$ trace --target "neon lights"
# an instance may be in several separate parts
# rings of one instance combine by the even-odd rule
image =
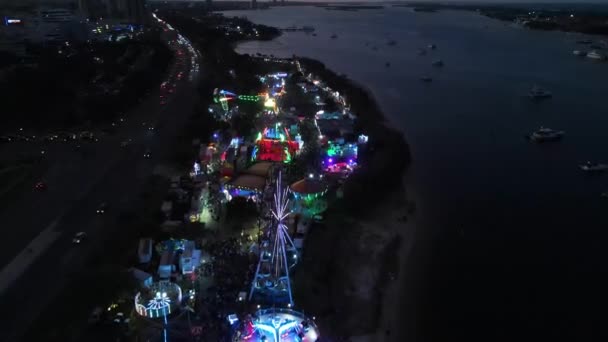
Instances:
[[[157,292],[154,298],[153,298],[148,302],[147,309],[152,310],[159,310],[167,308],[170,306],[170,300],[167,296],[167,292]]]
[[[276,101],[272,98],[268,98],[264,103],[264,107],[271,109],[274,109],[276,106]]]
[[[287,254],[288,251],[295,253],[296,248],[283,221],[292,213],[288,208],[289,203],[288,194],[288,189],[281,186],[281,173],[279,172],[277,179],[273,207],[270,211],[276,222],[276,227],[272,230],[273,234],[274,242],[271,246],[266,246],[260,252],[260,257],[249,295],[249,300],[252,299],[255,290],[264,291],[269,291],[274,294],[279,294],[291,305],[293,301],[289,276],[289,270],[295,263],[288,261]],[[276,298],[272,300],[282,300]],[[288,298],[284,298],[285,294]]]

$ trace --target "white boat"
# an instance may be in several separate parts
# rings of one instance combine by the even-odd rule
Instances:
[[[586,56],[591,59],[602,60],[604,60],[606,57],[595,50],[588,52]]]
[[[540,128],[529,135],[530,140],[537,142],[555,141],[559,140],[565,135],[565,131],[559,131],[544,127],[540,127]]]
[[[429,44],[427,47],[432,50],[436,49],[436,45],[434,44]]]
[[[579,50],[574,50],[573,53],[575,56],[584,56],[587,54],[583,51]]]
[[[608,164],[594,163],[588,161],[587,163],[578,166],[584,171],[589,172],[603,172],[608,171]]]
[[[552,93],[549,91],[537,85],[534,85],[529,92],[528,95],[530,98],[537,99],[549,98],[552,97]]]

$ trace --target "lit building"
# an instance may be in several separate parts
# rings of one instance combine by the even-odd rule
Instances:
[[[270,128],[265,128],[263,132],[258,133],[252,155],[252,160],[263,161],[268,161],[289,163],[298,152],[300,148],[300,145],[297,141],[291,140],[289,133],[284,127],[280,129],[280,124],[278,124]]]
[[[290,191],[293,195],[294,199],[293,204],[294,212],[300,214],[310,217],[319,214],[327,209],[327,203],[323,198],[329,188],[324,181],[322,175],[318,175],[310,174],[309,176],[292,184],[289,188]]]
[[[200,265],[201,257],[201,250],[195,248],[195,244],[194,241],[186,241],[184,244],[184,248],[182,253],[179,259],[179,264],[182,274],[189,274],[195,272],[196,267]]]
[[[32,17],[24,13],[12,13],[12,15],[5,15],[2,19],[2,24],[0,27],[0,51],[5,51],[20,56],[24,56],[26,53],[26,43],[30,40],[29,33],[33,23],[29,19]]]
[[[354,143],[347,143],[342,139],[336,139],[336,140],[327,142],[327,143],[323,148],[323,166],[325,170],[330,173],[349,173],[357,166],[358,152],[358,145]]]

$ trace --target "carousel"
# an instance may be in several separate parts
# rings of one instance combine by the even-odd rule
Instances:
[[[309,318],[302,313],[291,309],[287,309],[269,308],[271,309],[259,310],[252,315],[245,317],[233,338],[233,342],[249,341],[254,342],[314,342],[319,340],[319,331],[313,319]]]

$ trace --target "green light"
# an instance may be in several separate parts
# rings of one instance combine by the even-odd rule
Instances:
[[[332,144],[331,143],[327,151],[327,156],[332,157],[338,155],[340,151],[339,147]]]

